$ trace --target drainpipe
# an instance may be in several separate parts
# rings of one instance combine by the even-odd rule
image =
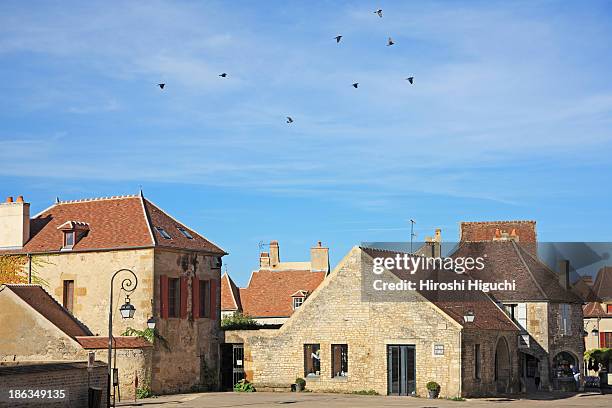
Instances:
[[[462,380],[463,382],[462,357],[463,349],[462,334],[463,330],[460,330],[459,333],[459,393],[458,397],[462,397]]]
[[[31,253],[29,253],[27,254],[28,260],[28,284],[32,284],[32,257]]]

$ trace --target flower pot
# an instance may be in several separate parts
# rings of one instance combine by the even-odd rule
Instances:
[[[428,398],[431,399],[437,399],[439,395],[440,390],[428,390]]]

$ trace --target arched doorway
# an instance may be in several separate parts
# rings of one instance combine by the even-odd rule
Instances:
[[[569,367],[572,365],[578,369],[578,364],[577,359],[571,352],[564,351],[557,354],[553,359],[553,373],[557,378],[564,377],[573,377],[572,369]]]
[[[509,348],[505,338],[500,338],[497,343],[495,354],[495,378],[498,393],[505,393],[509,392],[510,384],[510,377],[511,369]]]

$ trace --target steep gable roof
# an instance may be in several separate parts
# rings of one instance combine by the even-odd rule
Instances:
[[[607,266],[600,269],[597,274],[595,281],[593,285],[593,291],[596,297],[600,301],[612,301],[612,266]]]
[[[93,335],[89,329],[60,304],[47,292],[40,285],[26,285],[8,284],[3,286],[14,293],[25,302],[59,329],[70,337],[83,336],[91,336]]]
[[[423,298],[429,301],[460,325],[467,328],[475,328],[485,330],[499,330],[518,331],[517,327],[510,319],[495,303],[486,293],[479,291],[445,291],[433,290],[429,291],[416,289],[415,292],[419,293]],[[413,274],[409,271],[392,268],[386,269],[400,279],[414,282],[431,280],[437,282],[449,283],[455,280],[469,280],[468,276],[456,274],[455,272],[420,268]],[[373,258],[394,258],[397,254],[404,255],[404,253],[393,251],[362,247],[361,250]],[[469,312],[474,312],[474,321],[470,323],[464,322],[464,315]]]
[[[585,318],[611,317],[612,319],[612,314],[608,314],[604,309],[600,303],[596,302],[590,302],[583,306],[583,314]]]
[[[504,280],[515,281],[516,289],[512,291],[494,291],[490,292],[500,301],[551,301],[569,303],[582,303],[581,299],[570,290],[563,288],[559,282],[558,275],[534,256],[529,248],[525,249],[522,244],[510,241],[480,242],[462,242],[450,257],[455,258],[463,257],[475,259],[479,257],[485,258],[483,270],[473,269],[467,272],[472,278],[482,280],[486,282],[499,282]]]
[[[31,232],[29,241],[19,250],[0,251],[0,253],[45,253],[62,251],[63,235],[60,229],[72,226],[87,226],[86,231],[74,245],[71,251],[84,251],[152,247],[164,247],[202,251],[222,255],[227,254],[222,249],[196,232],[177,221],[141,195],[133,195],[58,202],[31,219]],[[167,240],[162,238],[157,231],[153,232],[157,226],[165,228],[172,239]],[[190,233],[193,239],[189,239],[177,229],[182,228]]]

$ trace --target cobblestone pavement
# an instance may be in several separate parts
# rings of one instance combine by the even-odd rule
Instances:
[[[592,393],[577,394],[549,394],[541,393],[525,398],[501,398],[473,399],[460,402],[447,400],[430,400],[422,398],[378,396],[362,396],[339,394],[305,393],[273,393],[263,392],[244,394],[227,392],[222,393],[183,394],[140,400],[136,403],[124,403],[117,405],[122,407],[167,408],[175,407],[186,408],[209,408],[248,407],[252,408],[289,406],[296,408],[314,407],[335,408],[409,407],[430,408],[452,407],[457,408],[474,406],[485,407],[586,407],[590,408],[601,407],[612,408],[612,394],[604,395]]]

